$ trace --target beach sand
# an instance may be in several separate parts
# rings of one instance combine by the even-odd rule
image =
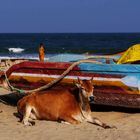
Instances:
[[[16,106],[7,105],[3,103],[0,102],[0,140],[24,140],[28,139],[33,140],[140,140],[140,114],[136,111],[129,113],[126,111],[120,111],[111,109],[105,110],[107,111],[102,111],[99,109],[94,110],[92,113],[93,116],[97,117],[104,122],[111,125],[115,125],[118,129],[104,129],[98,126],[91,124],[87,123],[83,123],[78,125],[72,125],[64,124],[56,122],[48,121],[38,121],[40,120],[35,121],[35,125],[33,126],[24,126],[15,115],[17,112]],[[0,90],[0,95],[4,95],[8,93],[9,92],[1,89]]]

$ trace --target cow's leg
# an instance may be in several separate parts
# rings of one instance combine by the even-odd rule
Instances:
[[[111,128],[117,128],[114,126],[110,126],[102,122],[97,118],[93,118],[93,117],[89,115],[86,119],[86,121],[100,126],[106,129]]]
[[[66,117],[64,118],[65,122],[65,123],[69,124],[67,123],[74,124],[79,124],[81,122],[77,120],[72,117]]]
[[[67,124],[71,124],[69,122],[63,121],[59,121],[62,123]]]
[[[38,120],[37,119],[36,115],[31,112],[30,115],[30,119],[34,120]]]
[[[26,105],[25,112],[23,118],[22,123],[27,126],[32,126],[32,125],[29,121],[30,113],[31,115],[32,107],[30,105]]]

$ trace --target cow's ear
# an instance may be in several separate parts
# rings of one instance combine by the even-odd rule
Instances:
[[[75,84],[79,89],[81,87],[80,84],[76,83]]]

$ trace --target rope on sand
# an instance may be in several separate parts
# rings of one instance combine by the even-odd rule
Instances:
[[[12,91],[14,91],[18,92],[22,94],[29,94],[30,93],[39,91],[47,89],[51,87],[55,84],[62,80],[75,66],[80,64],[83,63],[89,63],[100,64],[102,63],[94,60],[81,60],[76,62],[75,62],[70,65],[58,78],[45,85],[35,89],[31,90],[23,90],[13,87],[10,83],[7,77],[6,73],[5,72],[5,77],[8,85]]]

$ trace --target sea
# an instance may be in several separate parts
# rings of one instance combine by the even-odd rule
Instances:
[[[42,43],[45,45],[45,49],[46,57],[49,57],[54,55],[63,54],[81,54],[100,55],[113,54],[118,53],[124,51],[130,47],[131,46],[140,43],[140,33],[0,33],[0,59],[3,58],[17,58],[34,59],[38,59],[38,48],[40,43]]]

